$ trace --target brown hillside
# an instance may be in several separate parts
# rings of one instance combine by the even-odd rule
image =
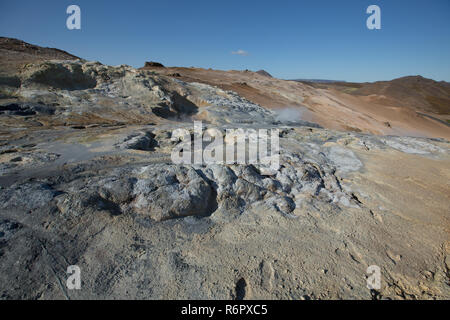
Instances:
[[[376,95],[379,99],[390,104],[398,106],[407,107],[417,111],[432,112],[442,115],[446,115],[450,114],[450,83],[443,81],[439,82],[419,76],[408,76],[388,81],[380,81],[372,83],[350,83],[344,82],[311,84],[319,88],[332,88],[350,94],[364,96]]]
[[[297,81],[290,81],[267,77],[256,72],[231,70],[227,71],[209,69],[176,67],[156,68],[145,68],[160,74],[174,77],[187,82],[199,82],[216,86],[225,90],[232,90],[251,101],[264,107],[277,110],[287,108],[300,108],[303,120],[315,122],[327,128],[349,131],[358,131],[386,135],[405,135],[434,137],[450,139],[450,128],[448,123],[450,119],[449,88],[450,84],[445,82],[438,82],[420,77],[407,77],[394,80],[372,83],[349,83],[345,82],[327,83],[317,83]]]
[[[5,73],[15,72],[23,64],[46,60],[76,60],[80,58],[60,49],[42,47],[35,45],[16,39],[4,37],[0,37],[0,72]]]

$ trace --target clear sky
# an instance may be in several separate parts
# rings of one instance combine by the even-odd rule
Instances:
[[[130,0],[126,1],[86,0],[39,0],[0,0],[0,35],[17,38],[37,45],[60,48],[83,58],[113,65],[126,64],[139,68],[146,61],[157,61],[169,66],[193,66],[218,69],[265,69],[276,77],[288,79],[299,78],[330,79],[353,81],[366,81],[387,80],[407,75],[420,75],[437,80],[450,81],[450,0],[295,0],[291,1],[209,0],[205,1],[187,0]],[[66,9],[71,3],[81,7],[81,30],[67,30],[66,25]],[[366,9],[371,3],[381,7],[381,30],[368,30],[366,26]]]

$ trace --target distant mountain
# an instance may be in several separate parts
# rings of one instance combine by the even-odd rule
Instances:
[[[290,81],[304,82],[321,83],[327,83],[342,82],[346,82],[342,80],[336,80],[318,79],[293,79]]]
[[[266,71],[264,70],[259,70],[257,71],[256,72],[256,73],[261,75],[264,76],[272,78],[272,75]]]
[[[362,96],[377,95],[388,101],[390,104],[404,106],[414,109],[441,114],[450,114],[450,83],[443,81],[440,82],[420,76],[407,76],[387,81],[379,81],[371,83],[356,83],[344,82],[316,83],[316,87],[332,88],[354,95]]]

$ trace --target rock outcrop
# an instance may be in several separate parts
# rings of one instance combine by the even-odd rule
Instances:
[[[155,62],[151,61],[149,62],[145,62],[144,68],[147,67],[152,67],[163,68],[164,66],[164,65],[158,62]]]

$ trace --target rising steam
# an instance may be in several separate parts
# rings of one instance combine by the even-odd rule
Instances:
[[[292,107],[288,108],[285,108],[277,110],[274,110],[277,115],[275,120],[282,122],[293,122],[301,120],[303,111],[301,108],[297,107]]]

